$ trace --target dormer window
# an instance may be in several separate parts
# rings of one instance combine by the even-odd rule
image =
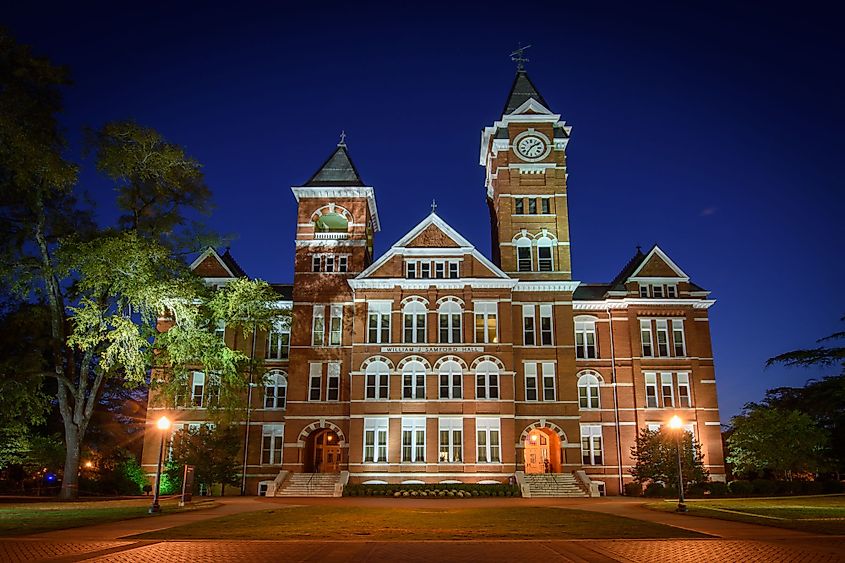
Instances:
[[[417,263],[412,261],[408,261],[406,265],[407,269],[406,272],[406,277],[409,279],[416,279],[417,275]]]
[[[652,289],[652,297],[657,298],[663,298],[663,289],[664,289],[662,285],[653,285],[651,289]]]
[[[405,273],[407,279],[458,279],[460,274],[459,260],[406,260]]]
[[[431,266],[430,262],[420,262],[420,277],[423,279],[429,279],[431,276]]]
[[[677,284],[654,284],[641,283],[639,286],[639,294],[641,298],[654,298],[658,299],[667,298],[678,298],[678,293]]]
[[[678,294],[677,293],[677,286],[675,285],[667,285],[666,288],[666,294],[667,298],[677,298]]]
[[[434,263],[435,269],[435,279],[441,279],[445,278],[445,262],[439,261]]]
[[[448,263],[449,267],[449,279],[457,279],[459,276],[459,267],[457,261],[452,261]]]

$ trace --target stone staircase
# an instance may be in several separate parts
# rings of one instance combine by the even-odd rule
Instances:
[[[276,490],[274,496],[279,497],[332,497],[339,496],[342,491],[341,482],[341,474],[327,473],[292,473],[288,479]]]
[[[587,498],[589,495],[585,491],[576,477],[571,473],[549,473],[547,474],[525,474],[524,478],[525,482],[528,486],[531,498],[544,497],[578,497]]]

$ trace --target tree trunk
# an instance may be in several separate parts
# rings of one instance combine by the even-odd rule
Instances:
[[[64,472],[59,498],[63,500],[68,500],[77,498],[79,493],[78,484],[81,442],[79,433],[72,422],[65,422],[65,429],[66,457],[65,459]]]

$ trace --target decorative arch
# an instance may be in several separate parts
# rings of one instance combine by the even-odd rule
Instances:
[[[332,203],[330,203],[322,207],[321,207],[314,212],[311,217],[311,221],[316,223],[322,216],[331,214],[335,215],[339,215],[345,219],[349,223],[353,223],[353,218],[351,213],[343,207]]]
[[[604,385],[604,379],[602,375],[598,372],[594,370],[590,369],[585,369],[576,373],[576,381],[580,381],[581,377],[589,375],[594,376],[598,381],[600,385]]]
[[[395,369],[392,361],[388,358],[380,355],[375,355],[377,356],[372,356],[364,360],[361,365],[360,370],[362,373],[366,371],[367,367],[372,363],[377,362],[382,362],[386,364],[391,372]]]
[[[554,431],[559,438],[562,446],[568,444],[568,440],[564,431],[561,427],[554,423],[546,421],[544,418],[527,426],[521,433],[517,447],[521,447],[528,438],[530,432],[535,429],[545,429]]]
[[[474,371],[482,362],[491,362],[496,365],[500,372],[500,373],[506,371],[504,363],[496,357],[491,355],[482,355],[475,359],[471,364],[470,369]]]
[[[411,362],[416,362],[421,363],[424,367],[427,373],[432,372],[432,366],[428,360],[421,356],[411,355],[413,356],[407,356],[398,362],[397,366],[397,370],[400,371],[404,368],[405,365]]]
[[[522,229],[515,234],[512,238],[512,243],[519,245],[520,241],[526,241],[522,243],[523,245],[527,242],[528,245],[531,245],[531,240],[535,237],[525,229]]]
[[[598,321],[598,317],[591,315],[578,315],[574,317],[573,321],[576,322],[583,322],[594,323]]]
[[[429,301],[423,297],[419,296],[410,296],[403,299],[400,303],[403,307],[411,302],[417,301],[423,303],[427,308],[429,304]]]
[[[439,358],[434,365],[434,371],[439,371],[440,367],[445,363],[450,361],[455,362],[460,365],[463,372],[468,371],[468,366],[466,362],[461,358],[453,355],[449,355]]]
[[[339,441],[339,445],[343,448],[346,444],[346,439],[344,434],[340,428],[335,424],[324,419],[321,419],[310,424],[301,431],[298,437],[299,444],[303,446],[311,433],[317,430],[324,429],[331,429],[337,434]]]
[[[438,307],[447,302],[454,302],[458,303],[462,310],[463,310],[465,306],[465,302],[457,296],[448,296],[440,298],[435,302]]]

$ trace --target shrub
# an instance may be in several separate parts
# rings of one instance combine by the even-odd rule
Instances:
[[[751,495],[753,491],[753,487],[751,482],[743,480],[736,480],[728,483],[728,488],[731,493],[736,496],[747,496]]]
[[[708,483],[707,487],[712,497],[725,497],[728,493],[728,487],[727,483],[717,481],[713,481]]]
[[[665,491],[666,487],[662,483],[656,482],[650,482],[647,486],[644,492],[644,496],[652,498],[661,497],[665,496]]]
[[[768,496],[772,496],[776,494],[778,490],[778,483],[772,480],[766,479],[756,479],[751,482],[753,492],[755,495]]]
[[[643,488],[641,483],[637,482],[630,482],[625,484],[624,489],[626,496],[638,497],[643,495]]]
[[[702,498],[707,490],[707,487],[702,483],[695,483],[688,486],[687,489],[686,495],[691,498]]]
[[[827,494],[835,494],[845,492],[845,485],[843,482],[835,480],[828,480],[824,481],[820,481],[822,493]]]

